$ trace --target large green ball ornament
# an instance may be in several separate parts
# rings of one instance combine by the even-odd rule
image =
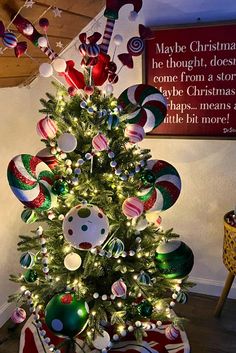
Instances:
[[[142,302],[137,306],[137,310],[140,315],[144,317],[148,317],[147,318],[151,317],[153,311],[153,307],[148,301],[144,301]]]
[[[165,278],[170,279],[179,279],[184,277],[188,275],[191,271],[193,267],[194,261],[194,256],[192,251],[184,242],[175,240],[170,240],[170,241],[160,244],[156,250],[156,254],[155,258],[156,262],[156,266],[160,272]]]
[[[32,269],[28,269],[24,274],[25,275],[23,275],[26,282],[31,283],[35,282],[37,280],[38,276],[37,272],[36,271]]]
[[[61,179],[56,180],[53,184],[52,189],[52,191],[53,193],[59,196],[60,195],[64,195],[68,193],[69,191],[69,187],[67,182]]]
[[[66,293],[57,294],[49,301],[45,309],[45,320],[47,325],[50,330],[60,337],[69,337],[71,338],[83,331],[87,323],[89,314],[89,309],[88,305],[84,300],[80,299],[73,293]]]

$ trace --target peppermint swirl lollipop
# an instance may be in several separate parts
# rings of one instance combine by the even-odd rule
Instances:
[[[37,157],[26,154],[22,154],[17,156],[11,160],[8,166],[7,176],[11,188],[16,197],[27,207],[32,209],[45,210],[49,209],[53,206],[56,197],[51,193],[51,187],[54,181],[54,175],[50,168],[42,161]]]
[[[144,184],[144,188],[140,191],[140,195],[139,197],[144,204],[144,211],[162,211],[167,209],[171,207],[175,203],[179,196],[181,189],[181,180],[179,175],[176,169],[172,165],[165,161],[161,160],[149,160],[147,163],[147,169],[143,173],[141,178]]]
[[[152,86],[144,84],[138,84],[128,88],[122,92],[118,99],[118,104],[123,110],[124,114],[128,114],[127,123],[133,124],[137,124],[143,127],[145,132],[150,132],[160,124],[162,123],[165,117],[167,109],[167,103],[165,98],[159,90]]]
[[[131,54],[133,56],[137,56],[141,55],[144,50],[144,40],[139,37],[133,37],[128,41],[127,45],[127,49],[130,55]]]

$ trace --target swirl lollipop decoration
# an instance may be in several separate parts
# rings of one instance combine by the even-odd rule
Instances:
[[[118,57],[122,64],[127,67],[132,69],[134,65],[132,56],[138,56],[142,54],[144,50],[145,46],[145,40],[148,40],[152,38],[152,33],[150,29],[141,24],[139,26],[139,31],[140,37],[133,37],[128,41],[127,45],[127,49],[128,53],[123,53],[118,55]]]
[[[139,198],[143,202],[145,211],[163,211],[171,207],[177,200],[179,196],[181,189],[181,180],[179,175],[176,169],[172,165],[165,161],[161,160],[149,160],[147,163],[147,168],[144,172],[141,178],[145,185],[140,192]]]
[[[165,98],[159,90],[152,86],[144,84],[140,84],[131,86],[122,92],[118,99],[118,105],[122,108],[124,113],[128,113],[127,123],[133,124],[137,124],[143,127],[145,132],[149,132],[151,131],[163,122],[167,111],[167,103]]]
[[[7,173],[9,184],[13,192],[18,199],[27,207],[32,209],[45,210],[50,209],[53,205],[55,201],[55,197],[51,192],[51,187],[54,181],[54,175],[50,168],[43,162],[37,157],[26,154],[22,154],[15,157],[11,160],[9,164]]]

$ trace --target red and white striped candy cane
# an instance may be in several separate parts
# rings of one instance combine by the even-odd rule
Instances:
[[[110,42],[113,31],[114,25],[116,20],[108,19],[107,20],[103,36],[103,39],[101,44],[100,47],[101,52],[106,53],[108,52],[108,49]]]

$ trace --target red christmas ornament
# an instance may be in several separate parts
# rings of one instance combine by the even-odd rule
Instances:
[[[94,87],[92,86],[85,86],[84,90],[86,94],[90,96],[91,95],[94,93]]]
[[[70,96],[75,96],[77,92],[77,89],[75,87],[71,86],[68,88],[68,92]]]
[[[49,26],[49,20],[46,18],[41,18],[39,21],[39,26],[46,32]]]

